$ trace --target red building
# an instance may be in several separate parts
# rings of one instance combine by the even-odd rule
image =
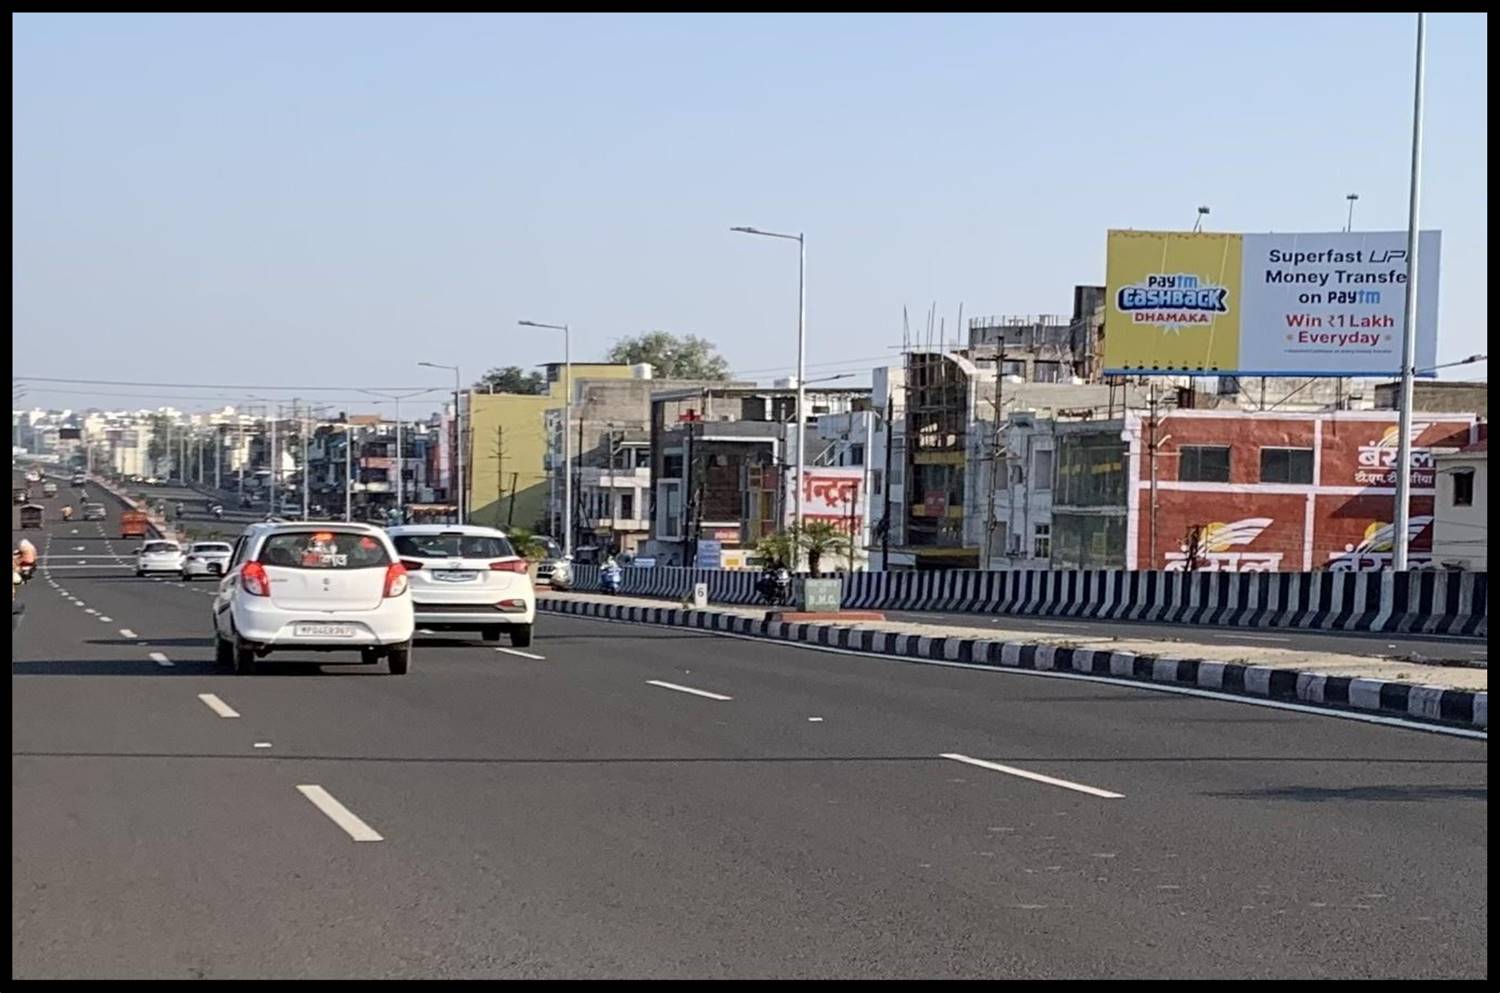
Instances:
[[[1390,411],[1333,411],[1312,413],[1238,412],[1183,410],[1163,414],[1153,423],[1149,416],[1133,412],[1125,420],[1127,464],[1126,568],[1144,569],[1234,571],[1374,570],[1391,567],[1397,444],[1397,415]],[[1421,414],[1414,416],[1411,472],[1410,563],[1430,562],[1435,476],[1432,448],[1465,446],[1480,437],[1476,416],[1468,414]]]

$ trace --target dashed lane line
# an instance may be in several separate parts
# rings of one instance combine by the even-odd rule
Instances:
[[[239,718],[241,715],[216,695],[211,693],[199,693],[198,698],[221,718]]]
[[[159,665],[165,667],[171,667],[174,665],[163,652],[150,652],[149,657]]]
[[[384,838],[319,785],[313,784],[297,785],[296,789],[320,811],[348,834],[355,842],[382,842]]]
[[[941,757],[1013,776],[1107,799],[1124,798],[1122,794],[1009,766],[974,758],[956,753],[943,753]]]
[[[731,701],[732,697],[658,680],[647,680],[648,685],[655,686],[719,701]]]

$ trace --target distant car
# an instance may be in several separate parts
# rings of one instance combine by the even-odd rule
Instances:
[[[481,526],[438,524],[393,526],[387,530],[410,577],[416,623],[424,629],[454,631],[479,631],[485,641],[498,641],[503,630],[513,646],[524,647],[531,645],[535,616],[535,595],[526,560],[517,551],[502,531]]]
[[[43,484],[43,492],[44,496],[51,497],[56,496],[58,492],[58,486],[56,482],[49,480]]]
[[[554,572],[559,564],[566,562],[563,550],[556,540],[549,536],[539,535],[534,537],[535,542],[542,548],[543,554],[538,564],[536,576],[538,583],[550,583]]]
[[[217,660],[241,674],[254,673],[257,659],[281,650],[357,651],[365,664],[385,659],[392,675],[408,672],[415,626],[409,578],[389,537],[381,529],[360,523],[312,524],[267,521],[250,525],[236,543],[227,575],[221,581],[212,606]]]
[[[152,572],[182,572],[184,565],[184,556],[180,545],[176,541],[154,540],[145,543],[138,551],[135,572],[137,578]]]
[[[71,479],[71,485],[74,487],[82,487],[86,485],[87,480],[84,473],[75,473]]]
[[[105,520],[107,517],[107,511],[103,503],[85,503],[83,510],[83,520]]]
[[[182,579],[189,581],[198,576],[220,576],[227,572],[233,546],[224,542],[196,542],[188,548],[182,567]]]

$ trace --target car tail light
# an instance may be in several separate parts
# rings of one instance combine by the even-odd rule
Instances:
[[[262,564],[253,560],[244,566],[241,573],[241,583],[246,592],[254,596],[270,597],[270,583],[269,578]]]
[[[504,560],[492,561],[489,566],[490,570],[517,573],[526,573],[528,570],[528,564],[526,560],[522,559],[510,559]]]
[[[526,605],[525,600],[520,598],[507,598],[497,602],[496,607],[502,609],[510,609],[523,610]]]
[[[407,568],[400,562],[395,562],[388,566],[385,579],[383,596],[388,598],[400,596],[406,592],[408,587]]]
[[[410,559],[401,559],[400,563],[407,571],[420,570],[423,566],[421,561]]]

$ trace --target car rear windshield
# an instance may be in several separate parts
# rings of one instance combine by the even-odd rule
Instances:
[[[147,543],[142,550],[147,553],[151,553],[174,552],[179,550],[179,546],[170,542],[157,541]]]
[[[102,511],[105,509],[103,504],[95,503],[85,504],[85,510],[93,512]]]
[[[230,545],[223,543],[200,543],[192,546],[192,551],[198,553],[228,553],[231,549]]]
[[[512,556],[516,554],[509,540],[502,536],[446,534],[412,535],[395,536],[395,544],[399,555],[417,558],[449,558],[494,559]]]
[[[265,565],[293,568],[327,570],[358,569],[386,566],[390,561],[384,544],[369,534],[329,530],[276,533],[268,537],[260,549],[258,561]]]

